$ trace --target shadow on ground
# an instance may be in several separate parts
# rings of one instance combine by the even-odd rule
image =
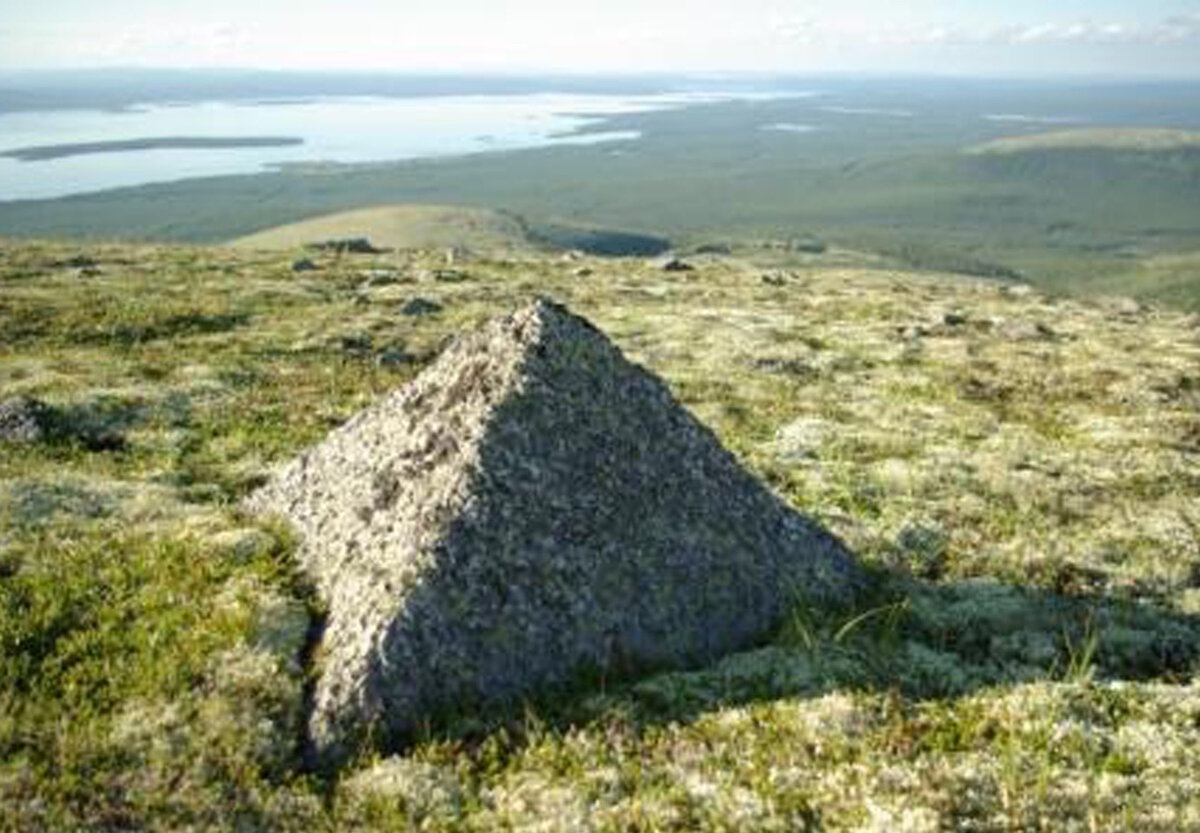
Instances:
[[[868,602],[835,613],[795,610],[771,642],[757,649],[732,655],[706,668],[614,681],[596,673],[568,688],[482,716],[466,712],[429,724],[416,740],[471,743],[502,730],[517,748],[528,725],[562,733],[576,726],[617,720],[635,730],[694,721],[710,711],[784,700],[813,698],[837,691],[892,692],[914,701],[958,698],[989,687],[1044,681],[1080,682],[1085,680],[1178,681],[1189,679],[1200,665],[1200,617],[1186,615],[1158,603],[1017,587],[989,580],[934,583],[894,574],[879,574]]]

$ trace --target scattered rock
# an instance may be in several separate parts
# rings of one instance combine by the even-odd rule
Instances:
[[[442,305],[434,301],[419,297],[408,300],[402,307],[400,311],[404,315],[412,317],[424,317],[441,312],[444,308]]]
[[[33,444],[42,441],[46,436],[52,420],[52,410],[40,400],[24,397],[17,397],[0,402],[0,442],[15,444]]]
[[[77,255],[70,258],[54,261],[50,263],[50,268],[69,269],[87,269],[99,267],[99,262],[90,256],[84,255]]]
[[[785,285],[787,281],[787,275],[782,272],[769,272],[761,275],[761,280],[764,284],[777,287]]]
[[[1048,325],[1039,321],[1018,320],[1005,323],[1001,328],[1001,334],[1012,341],[1050,341],[1058,339],[1058,333]]]
[[[966,314],[956,311],[945,314],[943,318],[943,323],[949,327],[960,327],[965,325],[970,321]]]
[[[589,277],[594,274],[594,270],[588,267],[581,267],[574,270],[572,274],[576,277],[583,278]]]
[[[896,333],[902,340],[909,341],[915,341],[930,336],[931,334],[930,330],[922,325],[911,324],[909,325],[901,325],[896,327]]]
[[[371,352],[373,345],[373,337],[368,333],[354,333],[343,335],[339,339],[339,345],[342,350],[353,353],[360,353]]]
[[[775,452],[781,461],[789,463],[799,463],[819,458],[819,452],[828,432],[828,422],[817,418],[800,418],[779,428],[775,437]]]
[[[302,258],[293,262],[292,267],[292,271],[298,273],[316,271],[319,267],[313,260],[306,258]]]
[[[1003,286],[1001,291],[1005,295],[1012,298],[1026,298],[1032,295],[1034,291],[1031,286],[1024,284],[1018,284],[1014,283]]]
[[[411,364],[416,361],[416,357],[410,354],[400,347],[390,347],[380,352],[376,357],[376,362],[380,367],[391,368],[399,367]]]
[[[1129,298],[1122,298],[1116,304],[1115,308],[1117,313],[1122,316],[1129,317],[1140,315],[1144,311],[1142,305],[1136,300]]]
[[[402,282],[403,276],[395,270],[389,269],[372,269],[368,270],[362,270],[357,273],[359,277],[365,280],[368,287],[379,287],[393,285]]]
[[[573,679],[583,670],[617,673],[707,661],[765,637],[802,592],[812,604],[846,599],[858,584],[857,570],[844,546],[815,523],[797,514],[746,472],[656,377],[628,361],[604,335],[557,304],[542,301],[460,338],[416,380],[354,418],[280,472],[248,500],[248,509],[287,518],[302,536],[298,556],[329,608],[310,729],[317,753],[325,763],[337,763],[376,727],[395,741],[447,709],[507,702]]]
[[[123,449],[126,444],[121,428],[133,419],[133,414],[126,409],[95,403],[64,408],[57,408],[33,398],[17,397],[0,402],[0,442],[16,444],[32,444],[41,442],[58,443],[78,442],[90,451],[111,451]]]
[[[694,267],[682,259],[675,257],[671,257],[662,260],[657,263],[658,268],[667,272],[687,272],[694,271]]]
[[[756,369],[799,378],[815,378],[820,372],[809,362],[800,358],[785,359],[781,358],[763,358],[755,361],[754,365]]]
[[[981,402],[1006,402],[1012,397],[1014,390],[1012,385],[1001,380],[986,379],[972,376],[963,381],[960,390],[964,399]]]
[[[319,251],[330,251],[340,254],[384,254],[391,250],[376,247],[371,244],[368,237],[333,239],[309,244],[308,248]]]

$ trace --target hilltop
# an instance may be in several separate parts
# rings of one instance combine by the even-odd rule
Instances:
[[[545,829],[1189,829],[1200,819],[1195,773],[1200,770],[1200,343],[1195,316],[1113,297],[1084,301],[1048,297],[1020,284],[838,261],[780,250],[691,257],[690,270],[666,271],[650,260],[484,249],[447,269],[443,251],[405,249],[368,256],[181,246],[11,242],[0,250],[0,400],[37,399],[55,430],[0,446],[0,825],[18,829],[484,830],[541,825]],[[281,465],[426,368],[455,334],[547,294],[593,320],[627,356],[664,378],[674,396],[779,497],[838,534],[875,577],[871,596],[835,612],[795,608],[770,642],[707,667],[640,678],[583,680],[510,710],[465,713],[428,726],[403,750],[366,745],[338,779],[302,769],[307,684],[323,610],[297,568],[294,533],[244,516],[237,506]],[[302,254],[318,268],[292,271]]]
[[[1149,128],[1082,128],[998,139],[969,149],[968,154],[1008,154],[1044,150],[1093,150],[1132,151],[1149,153],[1200,148],[1200,132],[1174,129]]]
[[[517,219],[499,212],[466,207],[423,205],[391,205],[341,212],[261,231],[235,240],[230,245],[237,249],[287,251],[297,249],[316,241],[342,238],[367,237],[377,246],[388,248],[461,248],[476,247],[494,251],[501,249],[522,249],[531,247],[524,224]]]

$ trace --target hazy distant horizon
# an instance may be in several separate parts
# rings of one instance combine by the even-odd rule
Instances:
[[[1138,70],[1100,72],[1079,70],[968,72],[935,69],[894,71],[875,69],[781,70],[685,68],[667,70],[571,69],[538,66],[492,69],[382,68],[376,69],[332,66],[299,68],[244,65],[208,66],[128,65],[83,65],[52,67],[0,65],[0,79],[64,76],[108,76],[128,74],[196,76],[249,75],[291,77],[324,77],[475,80],[482,79],[513,80],[624,80],[761,81],[765,79],[803,80],[939,81],[1020,82],[1149,83],[1200,83],[1200,68],[1182,75]]]
[[[1121,0],[1061,0],[1051,8],[1035,0],[923,0],[898,5],[883,0],[659,0],[608,0],[603,4],[564,4],[547,0],[510,0],[502,5],[479,0],[413,0],[401,5],[382,0],[351,0],[337,4],[307,0],[211,0],[165,4],[148,0],[48,0],[32,5],[0,0],[11,7],[0,19],[0,67],[29,69],[123,67],[238,68],[291,70],[507,73],[617,72],[908,73],[979,77],[1074,76],[1200,78],[1200,2],[1196,0],[1143,0],[1135,6]]]

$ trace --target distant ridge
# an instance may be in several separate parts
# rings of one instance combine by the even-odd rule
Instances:
[[[1200,148],[1200,132],[1161,128],[1083,128],[1003,138],[971,147],[966,152],[972,155],[1009,154],[1045,150],[1099,149],[1150,152],[1194,148]]]
[[[305,143],[302,138],[278,136],[213,137],[169,136],[112,141],[102,141],[82,143],[30,146],[0,152],[0,157],[15,159],[24,162],[38,162],[87,155],[133,152],[152,150],[174,150],[193,149],[212,150],[298,146]]]
[[[234,240],[228,245],[241,250],[290,251],[329,239],[369,238],[373,245],[388,249],[420,249],[457,248],[489,252],[529,250],[556,251],[578,250],[601,256],[622,256],[645,257],[661,254],[670,248],[670,241],[656,235],[563,222],[533,222],[512,212],[467,206],[410,204],[398,204],[358,209],[325,215],[265,230]]]
[[[330,214],[261,231],[232,241],[229,245],[240,250],[284,251],[301,248],[320,240],[367,236],[376,246],[395,249],[461,247],[489,250],[530,248],[531,244],[527,237],[524,225],[517,219],[500,211],[462,206],[412,204],[371,207]]]

